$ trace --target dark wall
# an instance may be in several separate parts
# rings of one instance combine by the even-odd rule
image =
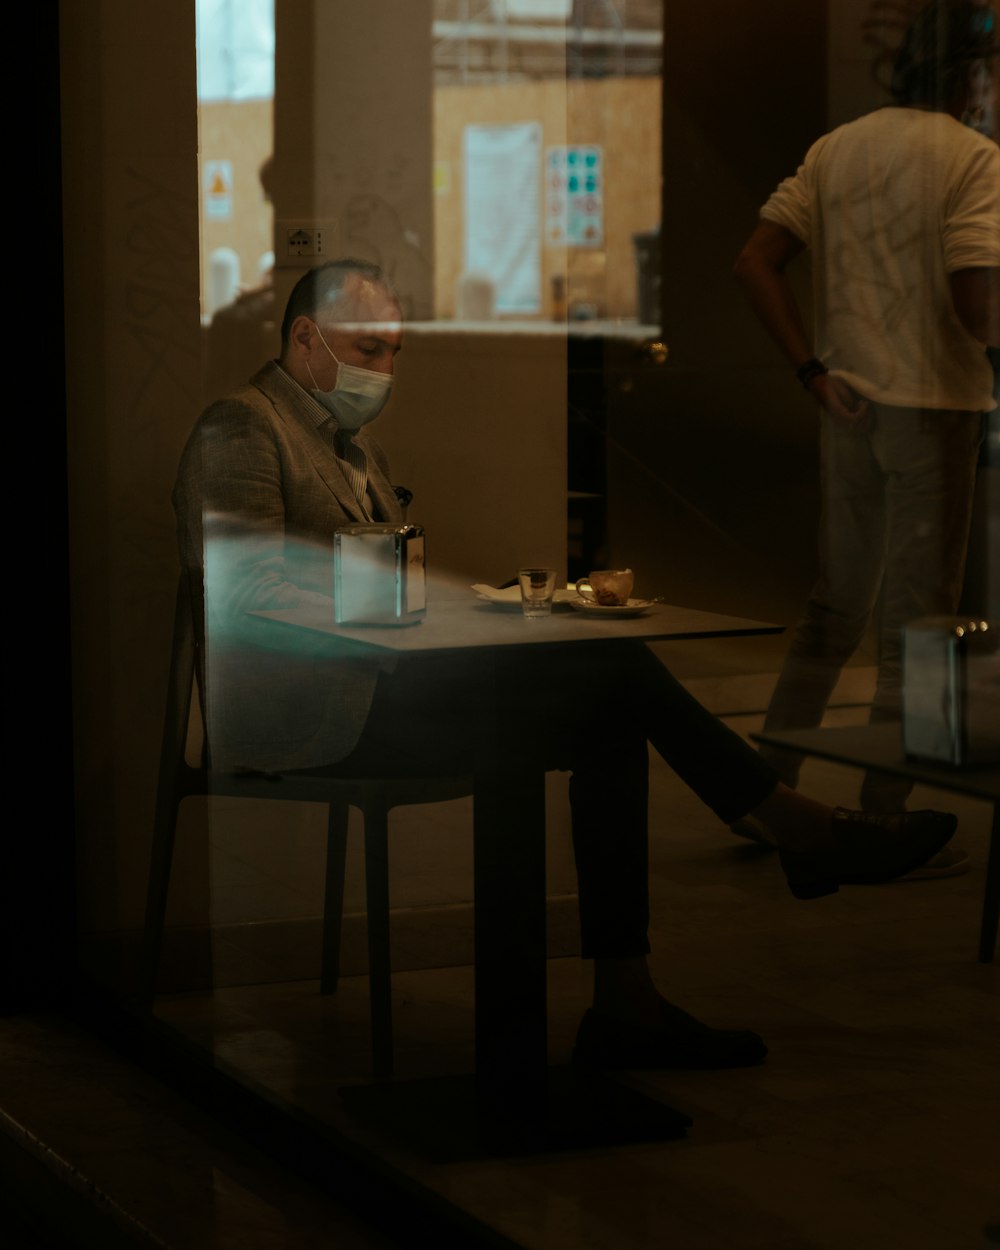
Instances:
[[[809,145],[826,127],[826,4],[781,0],[723,0],[707,7],[666,0],[664,22],[663,123],[662,318],[669,359],[660,368],[618,352],[606,379],[608,403],[609,539],[615,558],[640,564],[644,584],[693,605],[787,619],[800,606],[812,578],[817,520],[815,410],[750,312],[732,277],[732,262],[756,222],[758,207],[781,178],[793,173]],[[808,308],[807,266],[802,262],[793,275]]]

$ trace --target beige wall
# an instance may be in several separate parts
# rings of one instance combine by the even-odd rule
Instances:
[[[200,356],[196,118],[193,3],[161,4],[145,22],[136,22],[136,7],[121,0],[69,0],[61,6],[64,178],[67,417],[78,852],[81,922],[86,930],[136,920],[146,869],[176,562],[169,496],[175,465],[200,403]]]
[[[384,267],[400,293],[407,320],[421,320],[433,316],[432,123],[431,0],[339,0],[333,4],[315,0],[279,0],[276,7],[275,218],[315,214],[337,222],[337,251],[372,259]],[[279,298],[296,277],[277,247]]]

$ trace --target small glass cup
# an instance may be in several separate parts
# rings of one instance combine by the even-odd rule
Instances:
[[[551,613],[556,581],[556,570],[545,568],[526,568],[518,571],[523,613],[524,617],[530,620],[548,617]]]

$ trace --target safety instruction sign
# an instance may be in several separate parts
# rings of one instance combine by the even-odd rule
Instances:
[[[232,162],[228,160],[212,160],[205,163],[203,178],[203,200],[206,217],[218,220],[228,220],[232,218],[233,204],[233,177]]]
[[[603,245],[603,153],[600,144],[549,146],[546,153],[545,237],[548,246],[596,247]]]

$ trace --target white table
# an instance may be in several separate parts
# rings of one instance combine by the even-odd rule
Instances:
[[[485,688],[479,701],[485,713],[474,730],[475,1065],[474,1100],[469,1087],[441,1082],[398,1082],[381,1090],[354,1091],[352,1102],[382,1103],[386,1118],[397,1124],[407,1120],[433,1131],[432,1151],[446,1157],[461,1156],[471,1135],[471,1149],[543,1149],[682,1135],[688,1118],[613,1082],[548,1067],[546,1031],[545,854],[544,772],[540,766],[526,768],[516,748],[518,728],[491,713],[492,692]],[[508,647],[561,648],[579,643],[668,640],[779,633],[783,626],[658,603],[638,617],[600,616],[565,608],[538,622],[480,601],[468,592],[465,598],[431,602],[422,622],[405,626],[336,626],[324,611],[312,608],[253,613],[274,626],[335,640],[341,656],[345,642],[364,650],[408,655],[476,651],[493,658]],[[486,684],[494,667],[485,664]]]

